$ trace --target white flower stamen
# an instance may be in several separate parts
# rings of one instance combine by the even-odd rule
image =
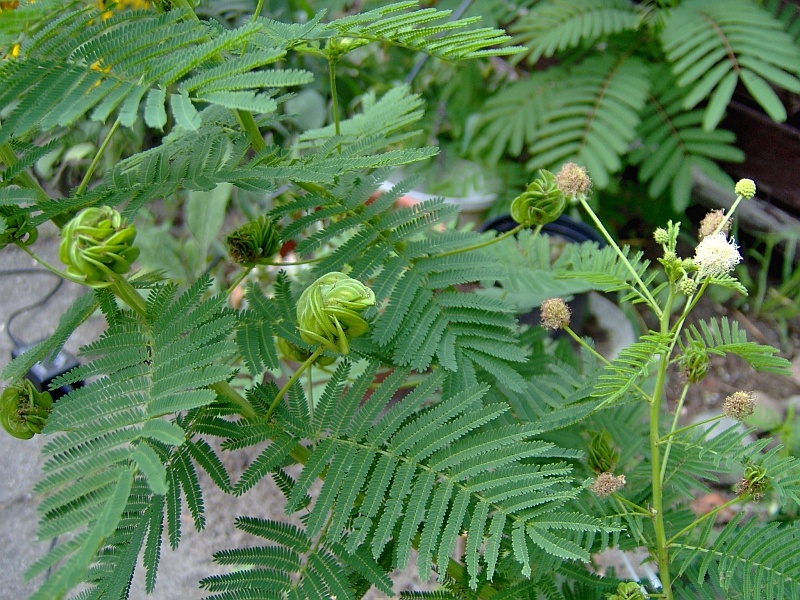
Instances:
[[[738,246],[733,240],[729,241],[724,233],[720,232],[706,237],[696,246],[694,262],[698,269],[701,277],[713,276],[721,276],[731,271],[743,259],[738,251]]]

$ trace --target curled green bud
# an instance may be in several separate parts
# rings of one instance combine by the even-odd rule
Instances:
[[[609,596],[608,600],[645,600],[645,596],[642,592],[641,583],[631,581],[620,583],[618,586],[615,594]]]
[[[763,496],[767,489],[769,484],[766,471],[763,466],[750,462],[745,465],[743,478],[735,485],[735,491],[737,495],[742,496],[751,495],[754,501],[759,501]]]
[[[277,347],[285,359],[301,363],[303,363],[308,360],[312,353],[282,338],[278,338],[277,343]],[[314,363],[320,366],[327,366],[335,362],[336,358],[320,355]]]
[[[38,392],[29,380],[25,379],[5,389],[0,397],[0,426],[13,437],[20,439],[30,439],[36,434],[41,432],[45,425],[53,402],[49,392]]]
[[[736,183],[734,191],[738,195],[742,196],[743,198],[750,199],[754,197],[756,192],[756,185],[754,181],[749,179],[741,179]]]
[[[537,178],[527,186],[525,191],[513,200],[510,211],[512,218],[518,223],[527,227],[542,225],[555,221],[563,212],[567,205],[567,199],[564,193],[559,188],[554,175],[546,170],[540,170]]]
[[[349,354],[349,339],[363,335],[368,331],[368,323],[359,315],[365,308],[375,305],[375,296],[371,289],[360,282],[340,272],[331,272],[321,277],[304,290],[297,303],[298,330],[303,341],[314,345],[321,344],[329,350],[343,354]]]
[[[25,245],[33,244],[38,236],[38,230],[34,227],[30,227],[28,221],[28,212],[15,206],[0,206],[0,249],[12,243],[21,243]]]
[[[703,343],[693,340],[688,346],[682,349],[682,353],[678,361],[684,375],[690,383],[698,383],[704,379],[708,371],[710,361],[708,351]]]
[[[603,431],[594,433],[589,444],[589,449],[587,455],[587,460],[589,468],[596,473],[612,472],[616,466],[621,456],[621,450],[615,445],[612,435],[604,430]]]
[[[107,206],[84,209],[64,226],[59,251],[60,260],[65,264],[69,275],[91,287],[99,288],[111,285],[113,274],[123,274],[130,270],[132,262],[139,256],[139,249],[132,245],[136,235],[135,227],[123,224],[121,214]]]
[[[265,216],[260,217],[243,225],[226,236],[229,254],[234,261],[244,266],[251,266],[268,263],[280,248],[280,242],[278,232],[272,220]]]

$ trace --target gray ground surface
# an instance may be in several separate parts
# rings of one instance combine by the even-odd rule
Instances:
[[[201,481],[204,485],[207,523],[203,533],[196,533],[186,510],[184,516],[183,538],[178,551],[164,551],[156,589],[150,597],[145,595],[143,577],[137,572],[130,598],[153,598],[157,600],[192,600],[204,597],[197,585],[198,579],[210,574],[223,572],[223,568],[213,564],[212,555],[214,551],[246,544],[248,536],[233,527],[234,520],[239,514],[283,520],[283,496],[265,480],[241,498],[223,495],[201,471]],[[36,498],[32,490],[40,474],[41,436],[27,441],[17,440],[0,430],[0,562],[0,600],[22,600],[36,589],[36,582],[25,582],[23,575],[27,568],[47,551],[49,545],[36,543]],[[5,323],[12,312],[35,301],[45,295],[56,282],[51,276],[0,276],[0,370],[8,362],[13,345],[5,330]],[[12,324],[13,334],[28,344],[52,334],[60,316],[77,296],[86,292],[80,286],[66,283],[45,307],[19,317]],[[104,328],[103,317],[95,316],[77,330],[64,347],[75,355],[81,346],[97,338]],[[9,247],[0,252],[0,271],[37,267],[23,251]],[[37,244],[37,252],[57,266],[57,241],[54,235],[44,234]],[[227,459],[234,481],[255,455],[240,451]],[[406,573],[396,573],[397,590],[420,589],[422,585],[416,577]],[[371,600],[384,597],[372,593]]]

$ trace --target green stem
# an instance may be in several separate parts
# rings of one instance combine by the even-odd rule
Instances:
[[[741,502],[742,498],[738,496],[715,508],[697,519],[682,529],[666,541],[667,546],[672,545],[677,539],[685,533],[694,529],[702,522],[715,515],[722,510],[729,507],[734,504]]]
[[[725,415],[720,414],[704,420],[688,425],[664,435],[660,439],[660,443],[666,440],[671,440],[674,436],[697,427],[711,423],[720,419]]]
[[[112,278],[113,284],[111,288],[130,308],[145,318],[148,316],[146,303],[136,289],[123,277],[117,274],[112,274]]]
[[[677,431],[677,426],[679,418],[690,384],[687,382],[683,387],[679,401],[676,408],[669,434],[661,438],[660,442],[667,438],[669,438],[665,451],[661,469],[660,478],[663,484],[665,476],[666,468],[671,450],[673,439],[673,437]]]
[[[341,135],[340,126],[339,107],[336,83],[335,67],[337,61],[329,58],[328,60],[329,70],[329,78],[330,90],[332,98],[332,108],[335,131],[337,137]],[[341,154],[341,145],[339,145],[339,151]]]
[[[228,288],[226,292],[226,296],[230,296],[230,295],[234,290],[244,279],[248,274],[251,271],[252,267],[245,267],[233,281]]]
[[[662,311],[661,309],[649,290],[610,234],[587,202],[584,197],[579,197],[581,204],[591,218],[598,230],[601,232],[608,243],[615,251],[640,288],[643,295],[658,318],[662,318]]]
[[[234,404],[240,408],[242,416],[247,419],[252,420],[258,416],[256,411],[252,405],[228,383],[224,381],[220,381],[209,386],[217,395]]]
[[[652,513],[646,509],[623,497],[616,493],[614,493],[610,496],[622,504],[624,504],[634,509],[634,514],[638,514],[650,518],[654,517]]]
[[[572,329],[567,325],[562,328],[564,329],[578,344],[606,365],[610,365],[613,363],[598,352]],[[638,385],[634,385],[633,388],[640,393],[645,400],[649,403],[653,402],[651,396],[641,389]]]
[[[438,257],[445,257],[486,247],[512,236],[516,234],[525,227],[521,224],[508,231],[498,236],[464,247],[441,253],[436,255]],[[533,235],[536,236],[541,231],[542,227],[541,224],[535,228]]]
[[[730,219],[741,201],[744,197],[738,194],[736,199],[728,212],[712,233],[712,235],[719,233]]]
[[[323,351],[325,347],[321,346],[314,351],[314,352],[299,368],[289,379],[280,390],[269,407],[265,416],[264,415],[264,420],[269,420],[284,395],[306,369],[310,367]]]
[[[120,118],[118,117],[113,124],[111,128],[95,154],[92,161],[89,166],[86,173],[75,192],[74,196],[80,196],[85,192],[98,164],[112,137],[120,125]]]
[[[659,576],[662,582],[665,598],[672,600],[672,596],[669,557],[664,523],[663,490],[660,447],[659,440],[659,421],[662,399],[666,383],[666,376],[671,348],[661,354],[658,369],[653,396],[653,400],[650,406],[649,441],[651,460],[651,473],[653,496],[653,518],[656,541],[655,549],[659,570]],[[675,294],[674,289],[670,287],[669,294],[665,307],[660,316],[660,332],[665,335],[669,333],[669,318]]]
[[[249,137],[253,149],[257,152],[264,150],[267,146],[252,114],[243,110],[235,110],[234,114],[238,121]]]
[[[40,265],[53,273],[69,281],[82,285],[85,283],[83,279],[74,277],[60,270],[53,266],[45,260],[37,255],[24,244],[17,242],[16,245]]]
[[[320,261],[325,257],[318,257],[310,259],[300,261],[284,262],[279,262],[261,263],[267,266],[275,266],[279,267],[288,266],[299,266],[303,265],[312,264]]]

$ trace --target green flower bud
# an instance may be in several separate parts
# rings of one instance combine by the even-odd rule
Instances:
[[[666,229],[662,228],[657,228],[654,232],[654,239],[656,243],[661,244],[667,244],[669,241],[669,235]]]
[[[735,489],[736,494],[740,496],[751,495],[754,501],[759,501],[763,496],[767,489],[769,484],[766,472],[763,466],[750,462],[745,465],[743,478],[736,484]]]
[[[697,282],[692,279],[688,277],[684,277],[678,284],[678,288],[681,293],[685,295],[690,296],[694,294],[697,290],[698,286]]]
[[[280,242],[277,230],[270,218],[261,215],[258,219],[248,222],[226,236],[226,241],[231,258],[240,265],[249,266],[268,263],[280,248]]]
[[[277,343],[277,347],[285,359],[301,363],[305,362],[310,357],[312,353],[282,338],[278,338]],[[335,362],[336,358],[320,355],[314,363],[320,366],[327,366]]]
[[[59,250],[59,256],[62,262],[67,265],[67,273],[77,279],[81,279],[86,285],[97,288],[106,287],[112,283],[110,274],[123,274],[130,270],[132,262],[139,256],[139,249],[132,245],[136,235],[135,227],[123,225],[121,214],[109,207],[105,206],[84,209],[65,225],[62,231],[62,239]]]
[[[709,356],[705,345],[701,342],[694,341],[687,347],[682,349],[682,353],[678,362],[685,376],[690,383],[697,383],[703,380],[707,373],[709,366]]]
[[[38,230],[34,227],[28,225],[28,212],[15,206],[0,206],[0,250],[9,244],[18,242],[27,245],[34,243],[38,236]]]
[[[749,179],[741,179],[736,183],[734,191],[738,195],[742,196],[743,198],[750,199],[754,197],[756,192],[756,185],[754,181]]]
[[[302,341],[314,345],[322,344],[329,350],[343,354],[349,354],[349,339],[363,335],[368,331],[368,323],[358,314],[366,308],[375,305],[375,296],[370,288],[340,272],[331,272],[319,278],[302,293],[297,304],[298,328]]]
[[[0,425],[12,436],[19,439],[30,439],[36,434],[41,432],[45,425],[53,402],[49,392],[38,392],[29,380],[25,379],[5,389],[0,397]]]
[[[587,460],[589,468],[596,473],[613,472],[620,458],[621,453],[615,444],[613,438],[606,430],[593,433],[587,456]]]
[[[567,205],[567,199],[564,193],[559,188],[554,175],[546,170],[539,170],[539,177],[529,184],[524,192],[512,201],[510,212],[513,219],[518,223],[527,227],[542,225],[556,220],[563,212]]]
[[[619,584],[615,594],[611,595],[608,600],[645,600],[645,597],[642,593],[641,588],[641,584],[637,582],[625,582]]]

